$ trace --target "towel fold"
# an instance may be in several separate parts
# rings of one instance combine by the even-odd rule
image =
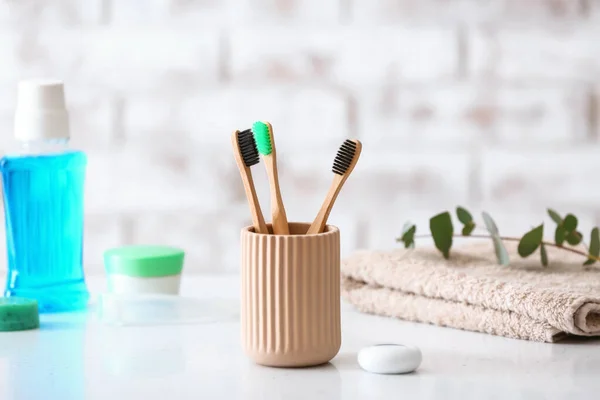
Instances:
[[[387,252],[361,251],[342,261],[342,297],[361,311],[413,321],[521,339],[545,342],[556,342],[569,335],[600,336],[600,267],[582,267],[585,257],[554,248],[547,248],[550,265],[544,268],[535,254],[526,259],[521,259],[516,252],[516,244],[505,243],[511,259],[511,265],[507,267],[497,265],[492,243],[480,243],[453,249],[449,260],[445,260],[439,252],[433,248],[399,249]]]

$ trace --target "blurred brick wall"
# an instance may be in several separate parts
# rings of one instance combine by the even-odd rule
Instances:
[[[75,143],[87,151],[90,159],[87,186],[86,267],[89,273],[100,271],[102,251],[109,246],[127,243],[167,243],[183,246],[188,252],[188,272],[236,272],[239,229],[250,222],[246,203],[228,140],[232,129],[249,127],[254,120],[267,119],[273,123],[277,141],[283,195],[290,220],[311,220],[319,208],[332,176],[329,168],[344,137],[359,137],[364,143],[363,157],[340,197],[329,221],[342,228],[344,254],[358,247],[390,248],[405,220],[411,219],[425,229],[430,215],[459,204],[490,212],[504,233],[519,233],[542,220],[546,206],[578,213],[585,228],[598,223],[600,212],[600,189],[595,188],[600,167],[600,0],[225,0],[1,0],[0,5],[0,145],[7,146],[11,135],[16,82],[25,77],[56,77],[66,80]],[[268,192],[263,169],[259,165],[255,173],[264,211],[268,215]]]

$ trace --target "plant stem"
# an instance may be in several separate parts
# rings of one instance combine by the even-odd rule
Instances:
[[[571,252],[577,254],[581,255],[589,259],[593,259],[600,262],[600,257],[596,257],[583,251],[572,248],[557,245],[551,242],[542,241],[542,244]],[[479,234],[474,234],[467,236],[460,235],[458,234],[454,234],[453,237],[469,238],[488,239],[493,238],[489,235]],[[518,242],[521,240],[520,238],[499,236],[500,239],[504,241],[509,241]],[[423,235],[415,235],[413,239],[424,238],[430,238],[433,236],[425,234]]]

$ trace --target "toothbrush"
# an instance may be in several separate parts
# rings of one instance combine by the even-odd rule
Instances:
[[[232,142],[235,158],[238,166],[245,190],[252,218],[254,229],[256,233],[268,234],[268,232],[256,193],[250,167],[259,163],[259,156],[255,141],[250,129],[240,132],[237,130],[232,133]]]
[[[259,153],[263,156],[269,180],[271,196],[271,206],[273,234],[289,235],[289,228],[285,210],[281,196],[278,178],[276,158],[276,150],[273,135],[272,126],[267,122],[258,121],[253,124],[252,129]]]
[[[354,139],[352,140],[346,140],[339,149],[333,165],[334,178],[328,193],[324,201],[318,214],[308,230],[306,234],[315,234],[323,232],[325,226],[330,213],[336,199],[343,185],[354,168],[360,156],[362,145],[359,140]]]

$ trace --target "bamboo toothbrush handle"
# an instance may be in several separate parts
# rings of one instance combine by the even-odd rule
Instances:
[[[243,184],[245,189],[252,218],[254,228],[256,233],[267,234],[269,233],[262,213],[256,192],[252,176],[248,168],[245,167],[247,173],[243,174],[242,175]]]
[[[322,205],[320,210],[315,219],[309,228],[306,234],[315,234],[322,233],[325,227],[327,220],[338,195],[345,181],[346,176],[335,175],[333,181],[331,185],[328,193]]]
[[[264,161],[267,169],[271,191],[271,204],[272,222],[273,234],[285,235],[289,235],[289,229],[288,222],[280,191],[276,161],[274,155],[264,157]]]

